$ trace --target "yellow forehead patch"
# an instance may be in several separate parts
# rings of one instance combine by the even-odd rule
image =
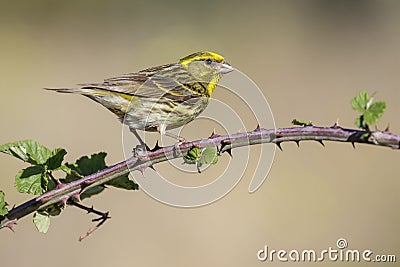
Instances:
[[[219,63],[224,61],[224,58],[220,55],[216,53],[207,51],[202,51],[204,52],[198,52],[187,56],[181,59],[180,58],[180,63],[184,65],[185,65],[191,62],[196,61],[206,60],[206,59],[210,58],[214,60]]]

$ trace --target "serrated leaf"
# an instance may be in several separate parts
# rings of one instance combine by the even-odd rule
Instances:
[[[48,178],[45,173],[45,169],[40,166],[31,166],[27,168],[20,170],[17,174],[15,180],[15,185],[17,189],[20,193],[41,194],[47,191]]]
[[[386,107],[386,102],[382,101],[378,101],[380,102],[375,102],[370,105],[368,109],[364,114],[364,120],[366,124],[373,124],[377,122],[384,112]]]
[[[44,164],[48,160],[51,155],[51,151],[47,148],[34,141],[30,140],[24,140],[26,141],[21,141],[9,143],[0,146],[0,152],[8,154],[18,158],[26,162],[36,165]]]
[[[31,145],[27,146],[27,152],[32,160],[37,164],[45,164],[50,157],[51,156],[51,152],[47,147],[43,146],[36,142],[32,142]]]
[[[201,169],[200,168],[205,164],[216,164],[218,161],[218,152],[216,148],[217,147],[207,147],[202,150],[202,152],[200,158],[197,160],[196,165],[198,172],[201,173]]]
[[[3,216],[7,214],[8,213],[7,204],[4,199],[5,194],[4,193],[3,191],[0,191],[0,216]]]
[[[106,183],[106,185],[109,185],[118,188],[129,190],[138,190],[138,183],[137,185],[134,181],[130,180],[128,176],[122,176],[117,178],[116,178]]]
[[[0,152],[10,155],[22,160],[22,161],[27,162],[29,161],[29,156],[26,151],[26,149],[22,146],[20,146],[16,143],[8,143],[1,146],[0,147]]]
[[[200,164],[216,164],[218,161],[218,153],[216,148],[214,147],[206,147],[202,152],[199,161]]]
[[[105,152],[101,152],[97,154],[92,154],[90,158],[88,156],[84,156],[78,159],[75,163],[71,164],[67,163],[64,167],[59,167],[68,174],[64,182],[69,182],[74,181],[83,177],[89,175],[106,168],[105,160],[106,154]]]
[[[89,175],[106,168],[107,167],[105,163],[105,158],[107,154],[105,152],[101,152],[96,154],[92,154],[90,158],[86,156],[82,157],[72,164],[66,164],[66,167],[70,169],[64,169],[67,173],[69,172],[71,174],[67,174],[66,178],[61,181],[65,182],[69,182],[74,181],[83,177]],[[81,200],[92,196],[100,193],[104,190],[104,186],[97,186],[90,188],[86,189],[80,196]]]
[[[57,148],[52,151],[49,159],[47,160],[46,165],[47,165],[49,170],[55,170],[62,166],[61,165],[64,159],[64,157],[67,153],[65,149],[59,148]]]
[[[90,158],[86,156],[84,156],[79,159],[75,163],[77,167],[76,171],[80,174],[84,176],[90,175],[91,174],[104,169],[107,167],[105,163],[105,158],[107,154],[105,152],[101,152],[96,154],[92,154]]]
[[[48,230],[50,225],[50,219],[49,215],[44,212],[35,212],[33,217],[33,221],[37,229],[40,233],[47,233]]]
[[[90,158],[86,156],[82,157],[72,164],[66,164],[66,166],[61,166],[59,169],[63,170],[67,175],[65,179],[62,179],[62,182],[66,183],[74,181],[83,177],[97,172],[106,168],[105,158],[107,154],[105,152],[101,152],[96,154],[92,154]],[[128,176],[121,176],[110,181],[105,184],[119,188],[130,190],[138,190],[138,185],[131,180],[129,180]],[[100,193],[106,188],[103,186],[96,186],[86,189],[80,196],[81,200],[92,196]]]
[[[183,158],[185,163],[188,164],[196,164],[198,161],[201,155],[201,150],[197,147],[194,146],[190,148],[187,153]]]
[[[371,97],[369,96],[367,91],[362,91],[358,93],[357,96],[352,99],[351,104],[353,109],[362,113],[364,113],[365,109],[366,111],[371,100]]]

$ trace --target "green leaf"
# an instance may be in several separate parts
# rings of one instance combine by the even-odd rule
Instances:
[[[297,119],[293,119],[292,122],[293,125],[300,126],[312,126],[312,122],[310,121],[306,122],[308,121],[299,120]]]
[[[67,174],[71,175],[73,172],[74,171],[70,168],[64,165],[61,166],[55,170],[61,170]]]
[[[0,152],[2,152],[11,155],[31,164],[38,165],[45,164],[48,159],[49,159],[51,155],[51,151],[47,148],[34,141],[30,140],[24,140],[26,141],[21,141],[9,143],[0,146]]]
[[[92,174],[96,172],[104,169],[107,167],[105,163],[105,158],[107,154],[105,152],[101,152],[96,154],[92,154],[90,158],[86,156],[84,156],[77,160],[75,164],[77,172],[82,175],[85,176]]]
[[[106,154],[105,152],[101,152],[97,154],[92,154],[90,158],[86,156],[80,157],[75,163],[71,164],[67,163],[64,167],[60,167],[60,169],[67,173],[67,177],[63,181],[68,182],[74,181],[83,177],[89,175],[106,168],[105,160]]]
[[[40,212],[35,212],[33,217],[33,221],[37,229],[40,233],[47,233],[48,230],[50,225],[50,218],[48,214],[44,212],[38,211]]]
[[[197,162],[197,169],[200,174],[201,172],[201,170],[200,169],[202,165],[207,164],[216,164],[218,161],[218,153],[216,147],[207,147],[203,149],[200,157]]]
[[[67,174],[66,178],[60,180],[64,183],[68,183],[80,179],[85,176],[95,173],[106,168],[105,158],[107,154],[105,152],[101,152],[96,154],[92,154],[90,158],[86,156],[79,158],[75,163],[71,164],[67,164],[58,168],[63,171]],[[138,185],[131,180],[130,181],[128,176],[122,176],[114,179],[104,184],[128,190],[138,190]],[[95,186],[85,190],[80,196],[81,200],[92,196],[100,193],[106,188],[103,186]]]
[[[89,188],[84,191],[84,192],[80,194],[80,199],[82,200],[86,198],[88,198],[101,193],[105,188],[104,186],[96,186]]]
[[[386,102],[382,101],[377,102],[373,102],[373,98],[374,94],[370,97],[366,91],[361,91],[356,97],[352,99],[352,108],[355,110],[360,112],[362,114],[356,118],[355,123],[356,126],[365,130],[369,132],[369,125],[376,123],[383,113],[386,107]]]
[[[55,170],[61,167],[62,161],[64,160],[64,156],[67,154],[66,150],[61,148],[57,148],[52,151],[50,156],[47,161],[46,164],[47,165],[49,170]]]
[[[15,181],[15,185],[17,189],[20,193],[41,194],[47,191],[48,178],[45,173],[47,171],[41,166],[31,166],[27,168],[19,171],[16,176]]]
[[[7,143],[1,146],[0,147],[0,152],[11,155],[24,161],[24,162],[28,162],[29,160],[29,156],[27,153],[26,148],[22,147],[24,146],[19,146],[18,143]]]
[[[206,147],[202,152],[199,161],[200,164],[216,164],[218,161],[218,153],[216,147]]]
[[[63,182],[69,182],[74,181],[83,177],[94,173],[106,168],[107,167],[105,163],[105,158],[107,154],[105,152],[101,152],[96,154],[92,154],[90,158],[86,156],[82,157],[72,164],[66,164],[67,168],[63,168],[67,174],[66,178],[61,181]],[[85,190],[80,196],[81,200],[92,196],[100,193],[104,190],[104,186],[96,186]]]
[[[4,195],[5,195],[3,191],[0,191],[0,216],[3,216],[7,214],[8,213],[7,204],[4,199]]]
[[[364,120],[366,124],[375,124],[378,120],[383,114],[385,110],[386,106],[386,102],[382,101],[378,102],[376,102],[371,104],[368,109],[364,114]]]
[[[55,203],[42,209],[41,209],[37,211],[46,214],[48,214],[50,216],[57,216],[61,213],[63,208],[64,208],[64,204],[62,202],[59,202]]]
[[[360,128],[364,128],[363,121],[364,121],[363,118],[364,115],[360,115],[362,116],[358,116],[355,120],[355,123],[356,127]]]
[[[198,147],[194,146],[190,148],[187,153],[183,158],[185,163],[188,164],[196,164],[199,159],[201,155],[201,151]]]
[[[368,94],[368,92],[366,91],[362,91],[358,93],[356,97],[352,99],[351,104],[353,109],[362,113],[364,113],[365,110],[367,110],[369,104],[372,99]]]
[[[122,177],[118,177],[106,183],[106,185],[109,185],[118,188],[129,190],[138,190],[139,186],[134,181],[130,180],[128,176],[120,176]]]
[[[31,159],[37,164],[45,164],[47,161],[51,156],[51,152],[48,148],[41,145],[35,142],[33,142],[32,145],[31,145],[27,147],[27,151],[30,156]]]

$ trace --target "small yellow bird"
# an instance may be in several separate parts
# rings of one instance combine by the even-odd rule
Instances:
[[[234,70],[221,55],[213,52],[204,51],[195,53],[180,59],[178,63],[167,64],[142,70],[138,72],[126,74],[122,76],[106,79],[103,83],[79,84],[79,88],[45,88],[64,93],[75,93],[83,95],[101,104],[117,115],[121,122],[127,125],[138,139],[141,145],[145,145],[136,130],[151,131],[157,131],[161,134],[166,134],[166,130],[173,129],[184,125],[195,119],[207,106],[210,98],[222,75]]]

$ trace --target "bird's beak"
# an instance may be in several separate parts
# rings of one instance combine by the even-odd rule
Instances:
[[[233,71],[234,69],[230,64],[225,61],[224,62],[219,64],[219,66],[218,73],[222,74],[226,74]]]

